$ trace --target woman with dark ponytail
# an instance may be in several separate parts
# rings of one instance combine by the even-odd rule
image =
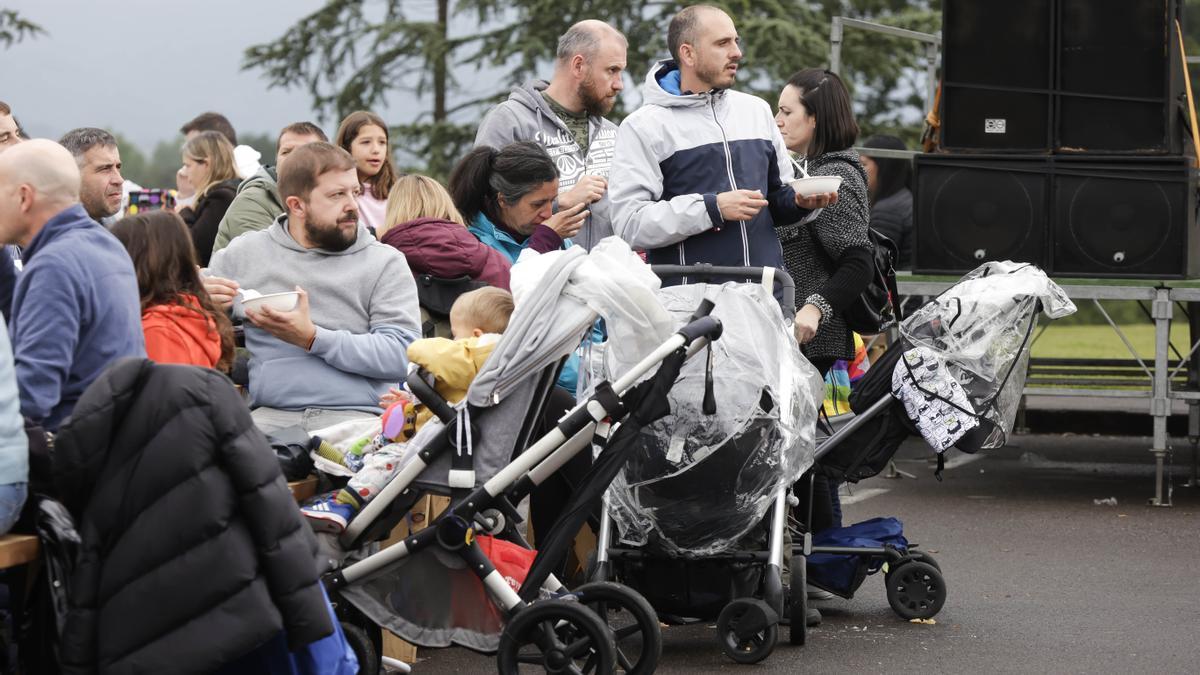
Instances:
[[[498,150],[488,146],[478,146],[457,163],[449,177],[449,190],[456,206],[466,221],[469,229],[480,241],[504,254],[514,263],[526,247],[542,254],[571,245],[569,238],[577,233],[588,215],[583,204],[555,213],[554,209],[558,188],[558,171],[553,160],[540,145],[532,142],[517,142]]]

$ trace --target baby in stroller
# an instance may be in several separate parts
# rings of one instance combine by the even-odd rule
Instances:
[[[410,393],[393,388],[380,402],[387,409],[382,417],[365,425],[368,431],[362,433],[363,425],[355,420],[325,431],[332,440],[345,430],[354,434],[348,439],[333,442],[323,440],[317,454],[355,472],[343,489],[316,498],[301,508],[314,530],[339,534],[368,501],[375,497],[407,461],[407,443],[433,416],[433,412],[418,403]],[[409,363],[424,370],[432,380],[435,391],[451,405],[460,402],[507,326],[514,307],[511,294],[503,289],[488,287],[464,293],[454,303],[449,314],[453,339],[434,337],[416,341],[408,349]]]

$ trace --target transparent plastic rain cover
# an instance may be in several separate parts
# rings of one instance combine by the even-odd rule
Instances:
[[[927,347],[945,362],[949,371],[963,387],[976,413],[991,422],[992,429],[981,448],[1000,447],[1013,427],[1026,376],[1030,349],[1040,307],[1051,320],[1075,313],[1076,308],[1063,289],[1032,264],[1005,261],[985,263],[963,277],[953,286],[906,318],[900,326],[901,335],[914,347]]]
[[[779,487],[793,483],[814,461],[816,415],[824,384],[815,368],[801,356],[790,326],[784,322],[777,302],[762,285],[729,283],[721,286],[695,284],[663,288],[657,296],[679,325],[684,324],[705,296],[716,303],[712,315],[723,321],[724,333],[711,347],[716,413],[708,416],[702,411],[707,355],[703,351],[688,360],[670,393],[671,414],[639,431],[640,444],[611,487],[612,511],[622,544],[643,547],[652,552],[675,556],[706,555],[728,550],[761,521]]]

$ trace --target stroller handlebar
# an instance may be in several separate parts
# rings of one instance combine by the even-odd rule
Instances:
[[[789,320],[794,316],[796,309],[796,291],[794,281],[785,269],[777,268],[716,266],[705,263],[691,265],[652,265],[652,271],[663,280],[687,277],[691,277],[701,282],[718,281],[743,281],[749,278],[759,278],[765,283],[769,280],[772,285],[771,293],[777,285],[782,293],[781,309]]]

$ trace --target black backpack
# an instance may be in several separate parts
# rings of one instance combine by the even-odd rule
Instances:
[[[868,236],[872,246],[872,265],[870,282],[861,294],[843,313],[843,317],[849,329],[863,335],[872,335],[881,333],[902,319],[899,306],[899,299],[895,271],[895,265],[898,258],[898,250],[896,245],[891,239],[868,226]]]
[[[885,396],[891,401],[886,409],[878,412],[873,418],[853,432],[834,448],[830,449],[817,460],[815,472],[840,482],[855,482],[877,475],[886,467],[899,447],[915,430],[904,411],[902,404],[892,398],[891,387],[892,371],[906,347],[901,343],[888,349],[877,363],[873,363],[862,379],[855,383],[849,398],[850,407],[856,415],[862,415]]]

